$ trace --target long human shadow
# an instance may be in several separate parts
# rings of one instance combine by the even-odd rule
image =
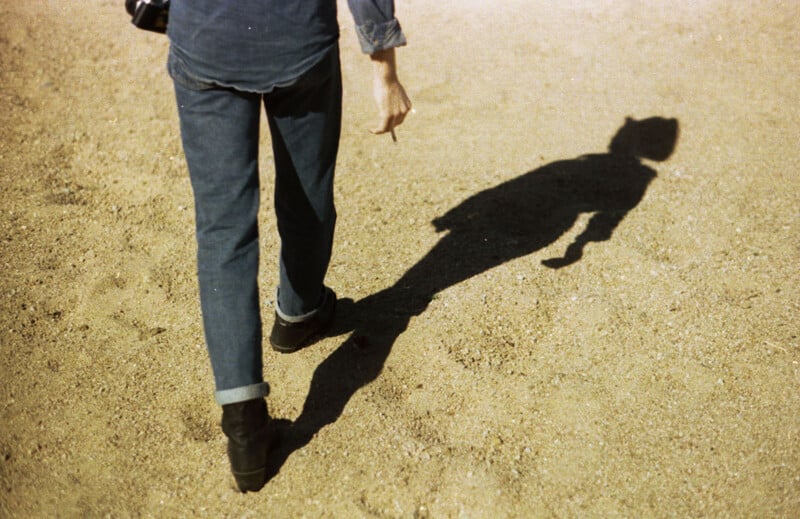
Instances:
[[[561,268],[579,261],[589,243],[608,240],[627,213],[639,203],[656,174],[655,170],[641,162],[641,157],[661,162],[670,156],[677,141],[678,123],[676,119],[655,117],[639,121],[628,118],[612,140],[607,153],[584,155],[574,159],[553,162],[472,196],[433,222],[438,231],[448,231],[435,246],[393,285],[357,302],[342,300],[337,311],[337,321],[331,335],[353,333],[315,369],[302,413],[294,422],[282,421],[280,435],[282,440],[270,458],[271,477],[275,475],[291,453],[303,447],[325,426],[336,421],[355,392],[378,377],[397,338],[406,328],[411,318],[423,312],[438,292],[511,260],[530,254],[554,242],[573,226],[580,213],[594,213],[585,229],[567,248],[563,256],[542,261],[547,268]]]

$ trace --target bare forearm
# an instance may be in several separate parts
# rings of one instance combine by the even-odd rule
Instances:
[[[395,49],[393,48],[378,51],[369,56],[373,65],[373,72],[376,80],[389,81],[397,81],[397,75]]]
[[[373,91],[379,114],[379,124],[372,131],[379,134],[389,132],[402,123],[406,115],[411,110],[411,103],[403,87],[398,78],[395,53],[395,48],[378,51],[370,55],[373,66]]]

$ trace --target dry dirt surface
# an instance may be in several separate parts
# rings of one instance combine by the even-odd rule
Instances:
[[[345,113],[337,183],[339,225],[328,282],[344,299],[335,335],[292,356],[264,352],[270,406],[285,438],[272,461],[273,477],[260,493],[234,492],[202,337],[194,267],[193,202],[180,146],[171,84],[165,72],[166,37],[133,29],[120,0],[56,1],[2,2],[0,8],[0,517],[800,517],[800,89],[800,3],[793,1],[476,1],[398,0],[397,10],[411,44],[399,52],[400,73],[417,110],[398,131],[399,143],[367,133],[374,120],[368,60],[360,55],[345,4],[341,4]],[[677,118],[681,132],[669,159],[614,166],[606,149],[626,118]],[[267,326],[273,313],[277,243],[272,204],[271,158],[266,130],[262,138],[262,298]]]

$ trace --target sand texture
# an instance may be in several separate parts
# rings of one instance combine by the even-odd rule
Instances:
[[[133,29],[120,0],[54,1],[0,2],[0,517],[310,517],[353,518],[658,517],[800,517],[800,20],[800,3],[793,1],[476,1],[398,0],[397,10],[410,44],[398,52],[399,72],[417,111],[397,130],[398,142],[366,131],[375,123],[369,61],[360,54],[346,4],[340,3],[345,114],[337,174],[338,228],[328,282],[343,299],[334,336],[290,356],[264,351],[265,375],[273,390],[267,401],[285,436],[272,461],[274,476],[259,494],[234,492],[203,340],[196,286],[193,200],[179,139],[172,87],[165,69],[167,38]],[[627,119],[676,118],[680,131],[667,160],[615,161],[607,147]],[[267,127],[262,128],[261,293],[266,327],[273,316],[278,245],[272,204],[273,175]]]

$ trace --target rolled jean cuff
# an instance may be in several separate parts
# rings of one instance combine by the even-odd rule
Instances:
[[[271,390],[267,382],[260,383],[228,389],[215,391],[215,399],[218,405],[224,405],[262,398],[267,396]]]
[[[280,306],[277,301],[280,293],[280,287],[276,291],[276,300],[275,309],[276,313],[280,318],[289,323],[299,323],[307,320],[313,317],[321,309],[325,302],[325,297],[328,297],[327,290],[326,288],[321,303],[314,309],[304,314],[300,315],[291,316],[281,311]]]

